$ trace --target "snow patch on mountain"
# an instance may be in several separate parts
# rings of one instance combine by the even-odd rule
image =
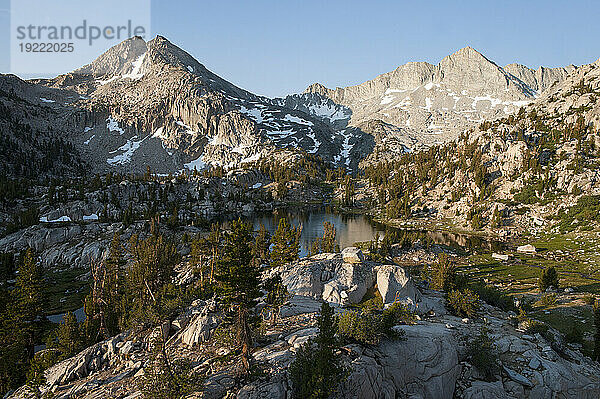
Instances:
[[[141,140],[136,141],[137,136],[133,136],[132,138],[127,140],[127,142],[116,150],[110,152],[111,154],[115,153],[119,151],[123,151],[123,153],[115,156],[112,158],[107,159],[107,163],[111,165],[122,165],[131,162],[131,159],[135,151],[139,148],[141,144],[147,137]]]
[[[206,167],[206,163],[203,160],[203,159],[202,155],[190,162],[184,164],[185,168],[191,171],[196,170],[200,170]]]
[[[133,80],[137,80],[142,78],[145,75],[142,71],[142,66],[146,53],[145,53],[141,55],[132,63],[132,71],[126,74],[122,75],[122,78],[129,78]]]
[[[314,125],[313,122],[307,121],[301,118],[295,116],[289,115],[291,114],[286,114],[286,115],[284,118],[285,122],[286,121],[309,126],[313,126]]]
[[[106,126],[109,131],[112,132],[114,131],[119,132],[120,135],[124,134],[124,130],[123,129],[119,127],[119,123],[110,116],[106,119],[107,126],[106,124]]]

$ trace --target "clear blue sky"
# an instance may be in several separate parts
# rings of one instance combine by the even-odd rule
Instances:
[[[212,71],[235,84],[258,94],[276,96],[301,91],[311,83],[320,82],[330,87],[358,84],[409,61],[426,61],[436,64],[443,57],[469,44],[500,65],[516,62],[532,67],[591,63],[600,57],[600,1],[513,0],[503,1],[393,1],[315,0],[293,1],[276,0],[232,1],[226,0],[178,1],[152,0],[152,35],[161,34],[190,53]],[[0,37],[7,39],[0,43],[0,71],[8,71],[8,0],[0,0]]]

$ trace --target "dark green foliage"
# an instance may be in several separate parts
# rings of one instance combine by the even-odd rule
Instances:
[[[501,212],[497,206],[494,209],[494,210],[490,224],[491,229],[492,228],[497,228],[502,226],[503,225],[502,214],[502,210]]]
[[[231,223],[230,231],[224,234],[225,242],[218,260],[216,269],[215,278],[219,286],[218,290],[224,303],[240,305],[250,308],[255,305],[255,299],[260,296],[259,285],[260,287],[260,270],[252,263],[252,252],[249,244],[253,241],[252,232],[250,226],[246,224],[240,219]]]
[[[478,295],[468,288],[461,290],[453,290],[446,295],[446,304],[450,311],[456,315],[462,317],[475,317],[479,308],[479,299]]]
[[[90,292],[84,302],[84,307],[86,318],[84,325],[85,335],[88,342],[96,342],[117,334],[126,324],[126,292],[124,270],[125,263],[119,235],[115,234],[112,240],[109,254],[106,260],[102,262],[93,262],[91,266],[92,279]]]
[[[200,281],[202,286],[213,283],[215,266],[220,252],[222,241],[222,236],[221,227],[217,224],[212,224],[210,232],[206,237],[200,237],[196,238],[192,241],[191,250],[192,261],[195,267],[195,271],[200,275]]]
[[[490,305],[497,307],[505,311],[516,310],[513,299],[508,295],[504,294],[503,292],[492,286],[479,282],[468,287],[479,296],[479,298]]]
[[[593,307],[594,323],[595,330],[594,333],[594,343],[593,358],[598,361],[600,358],[600,302],[596,302]]]
[[[442,253],[438,256],[437,264],[433,266],[433,269],[431,275],[431,287],[434,289],[448,292],[457,286],[457,274],[455,265],[446,254]]]
[[[276,274],[275,276],[268,278],[263,282],[263,286],[267,293],[265,301],[271,310],[273,320],[277,317],[280,308],[284,303],[286,299],[289,294],[285,286],[282,281],[280,274]]]
[[[281,218],[278,223],[278,227],[272,238],[273,247],[270,255],[271,259],[271,263],[274,268],[298,259],[300,250],[300,238],[302,230],[302,227],[292,227],[286,218]]]
[[[538,282],[538,285],[541,291],[541,292],[545,292],[548,288],[553,287],[558,290],[559,286],[559,280],[557,270],[551,266],[545,269],[542,269]]]
[[[241,347],[241,357],[243,370],[246,374],[249,370],[249,355],[252,333],[249,321],[249,310],[256,305],[256,298],[261,297],[260,286],[260,269],[253,260],[250,244],[253,239],[251,227],[240,219],[232,222],[230,231],[225,233],[225,242],[217,263],[215,276],[221,301],[230,307],[235,318],[234,324],[237,334],[237,342]]]
[[[339,316],[337,324],[338,330],[338,335],[347,342],[353,342],[370,345],[375,345],[379,343],[383,336],[387,336],[391,338],[402,338],[401,334],[394,332],[391,327],[402,324],[412,324],[416,319],[414,312],[410,311],[404,304],[398,303],[394,303],[382,311],[381,299],[375,297],[374,300],[366,302],[363,306],[361,310],[346,312]]]
[[[383,320],[383,327],[384,331],[389,332],[391,331],[392,327],[401,324],[412,324],[416,322],[416,314],[412,311],[405,305],[398,302],[395,302],[387,308],[383,310],[382,316]]]
[[[30,358],[33,356],[35,343],[39,340],[41,332],[41,318],[44,314],[45,293],[43,287],[42,272],[40,267],[36,260],[32,249],[28,249],[19,268],[19,272],[16,279],[16,287],[19,317],[23,320],[24,324],[23,328],[27,337]]]
[[[10,252],[0,252],[0,280],[6,280],[12,278],[16,269],[16,265],[15,258],[14,254]]]
[[[471,340],[467,344],[467,354],[471,363],[484,377],[487,381],[492,381],[499,371],[499,367],[498,363],[499,355],[497,350],[486,328],[482,328],[478,336]]]
[[[325,221],[323,225],[324,232],[322,238],[317,238],[312,244],[310,251],[310,256],[320,253],[330,253],[339,252],[340,248],[336,241],[336,231],[335,227],[332,223]]]
[[[568,342],[572,343],[583,344],[584,340],[583,336],[583,332],[580,327],[579,328],[577,324],[573,324],[571,328],[567,334],[565,336],[565,340]]]
[[[17,300],[18,299],[14,292],[10,292],[0,286],[0,342],[3,342],[0,346],[0,394],[4,395],[10,389],[14,389],[24,382],[25,375],[28,365],[29,358],[28,345],[28,336],[24,330],[23,320],[21,318]]]
[[[127,287],[127,301],[129,309],[128,320],[129,325],[134,325],[145,322],[158,323],[173,312],[172,300],[178,298],[179,294],[172,285],[173,268],[179,259],[175,246],[165,238],[156,232],[142,241],[135,234],[130,240],[129,247],[133,262],[127,273],[126,283]]]
[[[67,312],[64,317],[63,321],[61,322],[57,331],[57,339],[55,348],[61,352],[61,359],[66,359],[76,354],[84,348],[84,340],[81,333],[80,328],[75,316],[72,312]]]
[[[271,237],[268,231],[261,222],[259,229],[256,234],[252,246],[252,255],[258,263],[263,263],[268,261],[269,257],[269,249],[271,242]]]
[[[39,221],[39,209],[34,206],[21,211],[20,211],[13,215],[13,222],[7,224],[6,229],[6,233],[9,234],[33,225],[37,224]]]
[[[144,369],[144,377],[137,383],[145,399],[176,399],[183,398],[192,393],[201,391],[204,379],[205,377],[194,371],[193,363],[186,359],[171,359],[167,353],[164,342],[161,338],[156,338],[152,345],[153,350],[151,355],[149,364]]]
[[[379,343],[384,331],[383,319],[381,314],[365,310],[359,311],[348,311],[338,317],[338,332],[341,338],[348,342],[355,342],[363,344],[375,345]]]
[[[335,393],[336,389],[344,380],[347,373],[336,353],[339,347],[339,343],[335,335],[336,328],[334,319],[333,310],[327,303],[323,303],[320,314],[317,319],[319,333],[314,340],[310,340],[297,351],[295,360],[291,364],[288,369],[292,383],[293,399],[328,399]]]
[[[579,227],[589,226],[593,222],[600,222],[600,196],[583,196],[578,199],[577,204],[573,206],[566,212],[559,213],[560,220],[559,227],[562,233],[572,231]]]

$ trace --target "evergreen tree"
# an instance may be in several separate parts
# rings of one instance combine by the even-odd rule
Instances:
[[[271,236],[265,227],[261,222],[259,229],[256,234],[255,239],[252,245],[252,254],[254,258],[259,264],[263,263],[267,261],[269,257],[269,249],[271,242]]]
[[[182,359],[172,360],[166,351],[165,338],[161,336],[155,338],[152,344],[152,349],[149,363],[144,369],[144,376],[138,383],[144,398],[149,399],[177,399],[186,397],[191,393],[200,391],[204,378],[194,370],[193,364],[188,359]]]
[[[493,228],[497,228],[501,226],[502,224],[502,216],[501,212],[497,206],[494,209],[494,210],[490,226]]]
[[[251,228],[240,219],[232,222],[230,231],[225,234],[225,242],[217,264],[215,278],[219,286],[220,297],[235,315],[235,326],[237,338],[237,342],[241,347],[241,357],[243,370],[246,374],[249,369],[249,353],[251,342],[251,332],[248,312],[256,303],[256,298],[260,297],[260,270],[253,261],[250,245],[253,239]]]
[[[273,247],[271,253],[271,264],[274,268],[295,260],[298,259],[300,250],[300,238],[302,230],[302,226],[298,227],[291,227],[287,219],[285,218],[281,218],[278,223],[278,227],[272,238]]]
[[[219,256],[222,240],[222,236],[221,227],[217,224],[212,224],[210,233],[205,237],[200,237],[193,240],[191,248],[191,254],[193,262],[200,274],[201,284],[205,286],[205,279],[208,279],[208,283],[212,284],[214,280],[214,272],[216,263]],[[206,263],[203,260],[208,259],[208,270],[205,270]]]
[[[284,303],[288,294],[288,292],[281,278],[281,274],[276,274],[276,275],[265,280],[263,285],[267,293],[265,302],[266,302],[271,311],[271,320],[272,322],[276,320],[279,313],[281,307]]]
[[[594,333],[594,344],[593,357],[596,361],[600,360],[600,302],[596,301],[593,308],[595,332]]]
[[[16,279],[16,284],[18,307],[18,314],[23,322],[23,328],[26,333],[29,358],[32,358],[34,353],[34,347],[41,335],[41,320],[44,314],[43,309],[45,298],[43,287],[42,272],[36,260],[32,249],[28,249],[19,268],[19,272]]]
[[[125,325],[124,317],[126,312],[124,300],[124,289],[122,269],[125,263],[122,252],[119,233],[114,234],[107,259],[101,262],[93,262],[91,266],[92,279],[90,292],[84,302],[84,309],[86,313],[85,328],[85,334],[88,342],[97,342],[117,334]]]
[[[303,399],[311,398],[326,399],[331,397],[340,383],[343,382],[346,372],[336,352],[339,347],[339,341],[335,335],[336,327],[333,308],[324,302],[317,320],[319,332],[314,340],[310,340],[297,351],[296,358],[292,363],[289,368],[294,398]]]
[[[28,364],[29,356],[27,343],[28,339],[18,305],[18,299],[14,292],[10,292],[0,285],[0,342],[3,342],[0,346],[0,395],[4,395],[8,390],[16,388],[23,383]]]
[[[83,339],[80,333],[79,325],[74,314],[71,312],[67,312],[59,326],[57,333],[57,337],[56,348],[60,350],[62,360],[73,356],[83,349],[84,345]]]
[[[323,223],[324,231],[323,236],[321,240],[321,248],[322,252],[330,253],[335,252],[339,252],[339,246],[336,242],[336,231],[335,226],[331,223],[327,221]]]
[[[158,228],[154,227],[154,233],[142,241],[135,234],[130,241],[130,251],[133,258],[133,262],[127,273],[127,296],[129,311],[129,324],[137,324],[145,322],[158,323],[167,316],[169,301],[177,293],[165,291],[171,283],[174,271],[174,266],[178,260],[178,255],[174,245],[158,233]]]
[[[538,282],[539,287],[542,293],[548,289],[548,288],[553,287],[558,290],[559,286],[559,281],[558,274],[555,268],[552,266],[546,269],[542,269]]]

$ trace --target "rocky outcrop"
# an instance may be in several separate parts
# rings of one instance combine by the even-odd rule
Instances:
[[[412,280],[400,266],[389,265],[376,267],[375,263],[362,260],[362,253],[356,248],[351,247],[343,250],[341,254],[321,254],[306,258],[272,271],[272,273],[280,273],[283,281],[290,293],[297,295],[325,301],[338,305],[343,305],[357,303],[361,301],[368,289],[372,288],[376,280],[380,293],[387,303],[391,303],[395,300],[401,300],[415,305],[419,300],[420,295],[416,289]]]
[[[400,392],[407,397],[417,397],[425,399],[452,398],[454,393],[455,385],[461,370],[455,343],[451,333],[444,325],[430,325],[404,326],[398,329],[405,333],[406,340],[398,341],[384,341],[374,350],[358,348],[351,348],[358,351],[359,356],[351,362],[352,373],[343,387],[342,397],[371,398],[395,398]]]
[[[377,288],[383,300],[384,305],[390,304],[395,302],[399,302],[415,306],[419,302],[421,295],[414,285],[411,279],[403,268],[395,265],[384,265],[375,267]]]

